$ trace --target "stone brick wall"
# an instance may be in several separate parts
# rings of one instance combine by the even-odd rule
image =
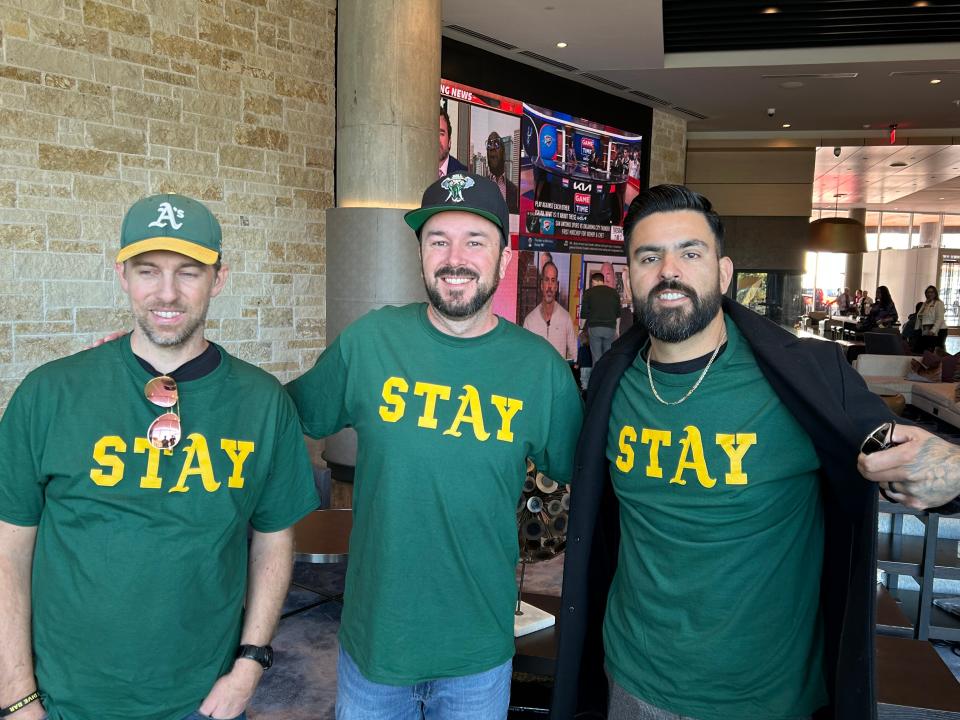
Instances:
[[[132,327],[113,269],[123,211],[134,199],[155,192],[179,192],[203,199],[220,219],[224,233],[224,259],[232,271],[225,291],[212,302],[207,336],[286,381],[314,359],[325,342],[325,209],[333,205],[336,0],[0,0],[0,367],[0,409],[25,373],[43,362],[79,350],[109,330]]]
[[[687,123],[684,119],[654,108],[653,115],[650,178],[651,186],[664,183],[683,184],[685,179]]]

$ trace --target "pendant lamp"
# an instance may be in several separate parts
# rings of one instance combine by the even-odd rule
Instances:
[[[832,217],[824,218],[822,217],[810,223],[807,251],[842,253],[865,253],[867,249],[865,227],[861,222],[850,218]],[[839,198],[845,196],[839,193],[835,195],[836,201],[835,212],[838,212]]]

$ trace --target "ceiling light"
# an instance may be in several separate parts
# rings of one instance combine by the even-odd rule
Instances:
[[[558,42],[556,46],[559,48],[566,48],[568,43],[560,41],[562,42]]]
[[[804,86],[803,82],[796,80],[791,80],[780,83],[780,87],[787,89],[796,89]]]
[[[925,0],[918,0],[914,2],[913,2],[912,6],[917,8],[921,8],[928,7],[930,3]]]
[[[780,8],[771,6],[772,7],[767,7],[762,10],[762,14],[769,14],[767,15],[777,14],[780,12]]]
[[[937,199],[941,200],[945,200],[945,197],[940,197]]]
[[[783,123],[782,126],[782,128],[790,128],[792,124],[788,123]]]
[[[870,124],[869,123],[867,124],[863,124],[862,127],[864,129],[868,129],[870,128]]]
[[[928,81],[933,85],[939,84],[943,81],[941,79],[935,78]]]

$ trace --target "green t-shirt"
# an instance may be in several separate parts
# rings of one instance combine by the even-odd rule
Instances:
[[[513,654],[514,569],[518,558],[517,501],[521,493],[529,455],[547,475],[563,483],[570,478],[575,444],[582,420],[581,401],[568,365],[545,340],[504,320],[481,337],[465,339],[442,334],[428,320],[424,303],[374,310],[345,329],[305,375],[288,385],[308,435],[322,437],[350,425],[359,433],[353,500],[354,515],[340,641],[368,680],[396,686],[481,672],[506,662]]]
[[[616,682],[632,694],[668,711],[705,720],[771,720],[807,716],[827,701],[822,672],[822,630],[819,612],[819,590],[824,540],[817,457],[809,437],[777,397],[759,369],[750,347],[727,317],[728,344],[696,391],[682,404],[667,407],[652,397],[643,351],[622,378],[612,404],[607,451],[614,488],[619,499],[622,534],[618,567],[610,593],[603,630],[608,668]],[[667,402],[683,398],[701,372],[674,374],[653,370],[656,389]]]
[[[23,526],[38,526],[32,580],[33,637],[36,675],[51,720],[178,720],[197,708],[219,676],[231,668],[238,644],[247,579],[247,527],[270,533],[287,528],[319,504],[295,408],[274,377],[222,351],[219,366],[203,378],[179,383],[182,438],[173,450],[155,450],[144,437],[150,422],[164,411],[146,400],[143,388],[151,376],[138,363],[126,338],[46,364],[28,375],[14,394],[0,424],[0,520]]]

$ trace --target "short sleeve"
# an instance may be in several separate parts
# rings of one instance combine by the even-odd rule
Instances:
[[[314,366],[300,377],[285,386],[296,407],[304,433],[315,438],[326,437],[350,424],[350,418],[346,406],[346,397],[348,376],[347,365],[342,352],[343,332],[321,355]]]
[[[583,419],[583,406],[581,396],[572,373],[568,365],[557,358],[552,358],[551,367],[553,391],[551,401],[547,406],[549,414],[547,421],[547,434],[543,447],[534,454],[533,459],[539,470],[557,482],[568,483],[572,476],[574,455]]]
[[[0,422],[0,520],[19,526],[34,526],[39,524],[45,501],[45,483],[40,471],[42,447],[37,438],[41,436],[40,429],[34,424],[40,421],[35,415],[34,390],[36,384],[29,375],[14,394]]]
[[[290,398],[280,391],[277,425],[270,475],[251,517],[251,525],[260,532],[275,532],[291,526],[308,513],[318,508],[320,503],[309,457],[296,411]]]

